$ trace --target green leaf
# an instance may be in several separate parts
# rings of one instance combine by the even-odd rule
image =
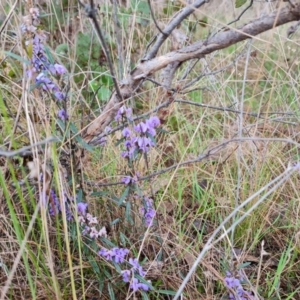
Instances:
[[[131,3],[131,7],[134,12],[135,8],[137,12],[142,14],[149,15],[150,15],[150,9],[147,2],[144,0],[132,0]]]
[[[101,239],[102,243],[103,241],[106,245],[106,246],[111,248],[116,247],[116,245],[110,241],[110,240],[103,237]]]
[[[141,291],[142,295],[142,299],[145,300],[149,300],[149,298],[147,294],[145,293],[147,292]]]
[[[80,135],[76,135],[77,133],[78,133],[78,130],[74,123],[70,122],[70,130],[75,134],[75,139],[79,144],[81,146],[85,149],[91,152],[92,150],[93,152],[93,147],[85,142]]]
[[[48,46],[46,46],[44,47],[45,53],[50,63],[53,65],[55,64],[55,61],[52,55]]]
[[[77,193],[76,202],[79,203],[83,201],[83,190],[81,189],[79,189]]]
[[[174,116],[171,116],[169,120],[170,126],[173,132],[174,131],[178,131],[179,129],[179,123],[177,117],[173,115]]]
[[[89,257],[89,262],[93,269],[96,274],[100,275],[101,273],[101,272],[97,263],[96,262],[94,257],[90,256]]]
[[[25,59],[18,55],[8,51],[4,51],[5,55],[9,56],[20,61],[21,62],[29,65],[30,63],[30,61]]]
[[[246,262],[241,264],[236,268],[241,269],[242,269],[252,264],[250,263],[252,262]]]
[[[92,197],[98,197],[107,196],[109,193],[106,191],[95,191],[97,192],[93,192],[89,195]]]
[[[236,0],[235,3],[235,7],[238,8],[244,5],[247,1],[248,0]]]
[[[160,293],[158,294],[170,295],[175,296],[176,292],[175,291],[167,290],[157,290],[156,292]]]
[[[66,44],[61,44],[57,46],[55,50],[56,53],[60,55],[67,55],[68,51],[68,45]]]
[[[110,86],[113,86],[113,81],[111,76],[109,75],[102,75],[100,78],[103,85],[108,86],[106,87]]]
[[[111,92],[107,87],[102,86],[98,91],[98,93],[97,93],[99,98],[104,101],[106,101],[110,98]]]
[[[130,188],[131,187],[127,186],[122,195],[119,199],[118,204],[119,205],[123,204],[123,203],[127,197],[129,193],[130,189]]]
[[[120,218],[118,218],[114,220],[110,223],[111,226],[115,225],[120,222]]]
[[[113,289],[110,283],[108,283],[108,289],[110,297],[111,300],[115,300],[116,299],[114,293]]]
[[[134,224],[133,220],[131,216],[131,204],[129,200],[126,204],[125,216],[128,222],[133,225]]]

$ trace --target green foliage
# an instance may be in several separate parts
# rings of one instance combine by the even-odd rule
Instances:
[[[236,0],[235,3],[235,7],[238,8],[244,5],[247,1],[248,0]]]

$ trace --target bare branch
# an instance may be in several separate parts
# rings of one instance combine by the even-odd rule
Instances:
[[[179,62],[174,62],[170,64],[165,68],[163,70],[161,73],[160,78],[161,76],[161,84],[164,88],[169,89],[171,88],[173,78],[177,69],[178,69],[181,63]]]
[[[39,142],[38,142],[34,144],[27,146],[24,147],[18,150],[12,151],[10,151],[0,150],[0,156],[9,157],[19,156],[24,156],[24,154],[25,152],[28,156],[28,151],[37,146],[43,145],[51,142],[58,141],[56,138],[52,137],[51,137]]]
[[[155,18],[154,12],[153,12],[151,4],[151,0],[147,0],[151,15],[152,18],[155,25],[159,32],[163,35],[165,35],[165,34],[160,28]]]
[[[197,0],[192,4],[187,6],[178,13],[174,19],[170,22],[159,36],[158,36],[156,41],[152,47],[142,60],[143,61],[149,60],[155,57],[159,49],[164,42],[175,28],[187,17],[194,12],[195,9],[198,8],[207,2],[206,0]]]
[[[172,100],[168,100],[160,104],[154,108],[144,113],[133,118],[132,121],[136,121],[147,117],[151,114],[156,113],[161,109],[167,107],[174,102],[191,105],[214,110],[239,114],[244,114],[242,115],[254,117],[264,120],[269,120],[264,115],[280,115],[284,116],[295,117],[294,113],[270,111],[272,112],[259,112],[259,113],[247,111],[242,111],[220,106],[214,106],[207,104],[191,101],[179,99]],[[125,124],[117,126],[108,132],[101,133],[97,138],[90,143],[97,146],[99,140],[125,128],[129,124]],[[280,120],[274,119],[269,119],[272,121],[276,122],[287,123]],[[297,125],[297,123],[288,123],[291,125]]]
[[[253,4],[254,0],[251,0],[249,4],[240,14],[236,19],[227,24],[227,26],[228,26],[240,20],[240,19],[249,8],[251,8],[251,7]],[[224,29],[223,27],[221,30]]]
[[[222,49],[239,42],[248,39],[273,28],[289,22],[300,20],[300,3],[281,9],[252,21],[247,24],[236,29],[220,32],[207,40],[203,41],[198,41],[189,46],[183,48],[179,50],[173,51],[166,54],[140,63],[136,67],[122,83],[120,90],[124,100],[131,97],[133,92],[140,83],[146,78],[152,74],[164,68],[169,64],[175,62],[184,62],[191,59],[204,57],[204,56],[217,50]],[[109,125],[113,119],[116,112],[119,106],[120,101],[115,93],[114,93],[104,110],[104,112],[91,124],[87,128],[85,138],[88,141],[103,131],[105,127]]]
[[[268,138],[246,137],[242,138],[235,138],[224,142],[206,151],[194,159],[175,164],[171,166],[166,168],[142,177],[138,177],[138,181],[148,180],[154,177],[161,175],[174,169],[178,169],[180,167],[200,162],[207,159],[211,156],[216,154],[222,150],[228,145],[235,142],[257,141],[268,142],[281,142],[294,145],[298,148],[300,144],[290,139],[278,138]],[[101,187],[99,186],[105,186],[124,185],[124,182],[101,183],[93,183],[89,181],[85,183],[89,185]]]

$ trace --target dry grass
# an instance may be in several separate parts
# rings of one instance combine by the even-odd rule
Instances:
[[[195,159],[204,152],[224,143],[220,150],[202,161],[174,169],[139,185],[145,194],[155,193],[158,225],[146,232],[136,208],[132,205],[133,225],[126,216],[126,207],[116,206],[115,199],[123,194],[123,186],[100,187],[99,183],[118,182],[130,169],[120,154],[120,148],[116,143],[121,136],[120,131],[110,136],[105,147],[95,149],[72,161],[66,152],[70,150],[69,142],[50,146],[41,155],[33,154],[52,175],[52,185],[61,195],[65,192],[73,198],[80,189],[91,211],[107,229],[109,239],[116,245],[130,248],[131,252],[139,257],[155,290],[149,293],[149,299],[171,299],[172,296],[160,294],[159,290],[177,291],[183,279],[192,267],[199,253],[220,223],[241,203],[283,172],[289,164],[299,161],[298,145],[299,141],[299,32],[290,39],[286,38],[287,25],[260,36],[251,43],[245,42],[210,55],[190,73],[186,80],[181,80],[186,64],[179,69],[174,80],[174,86],[181,87],[204,70],[214,71],[226,66],[240,54],[240,60],[222,72],[205,77],[190,88],[205,88],[175,97],[212,106],[247,112],[242,114],[174,102],[158,112],[164,131],[157,137],[157,146],[148,156],[148,166],[142,158],[136,170],[143,176],[182,162]],[[96,253],[102,241],[90,243],[78,237],[79,228],[77,223],[69,226],[65,217],[53,219],[41,208],[35,216],[43,184],[27,180],[30,172],[27,166],[26,158],[0,159],[1,176],[0,203],[0,285],[3,290],[13,269],[14,273],[7,294],[0,299],[148,299],[139,294],[133,295],[128,290],[128,286],[120,284],[120,277],[114,265],[102,260]],[[299,174],[294,174],[272,194],[234,230],[208,251],[185,288],[185,299],[226,299],[228,292],[224,286],[225,271],[241,269],[248,281],[247,289],[254,291],[263,299],[300,299],[299,274]],[[22,21],[23,2],[12,12],[12,16],[1,37],[0,62],[1,115],[0,124],[0,148],[17,149],[51,135],[59,134],[59,124],[56,119],[57,105],[48,97],[36,90],[30,90],[28,81],[23,78],[23,63],[11,56],[7,56],[7,51],[25,57],[19,26]],[[67,66],[70,77],[57,83],[61,86],[70,86],[68,109],[70,119],[79,129],[78,135],[98,115],[105,101],[98,95],[94,98],[90,82],[108,75],[105,57],[100,50],[95,58],[93,52],[100,49],[97,39],[90,47],[87,61],[82,63],[75,49],[81,33],[95,35],[87,18],[74,1],[67,4],[44,1],[39,4],[41,11],[49,15],[42,18],[42,27],[49,32],[48,46],[53,57]],[[130,2],[120,8],[121,15],[119,32],[114,31],[111,11],[105,10],[106,1],[100,6],[102,27],[106,34],[117,73],[122,78],[142,56],[153,29],[148,17],[143,21],[134,9],[129,10]],[[204,10],[197,11],[180,29],[190,34],[191,41],[206,35],[238,15],[242,8],[236,10],[231,7],[233,1],[211,1]],[[161,88],[147,81],[130,101],[136,115],[146,112],[164,101],[167,96]],[[280,4],[257,3],[239,23],[244,23],[263,12],[268,12]],[[195,32],[189,33],[190,23],[208,16],[208,27],[198,27]],[[160,1],[154,7],[161,22],[166,22],[171,18],[160,7],[168,7]],[[123,70],[118,59],[118,33],[123,47]],[[13,3],[1,1],[0,8],[6,17]],[[235,217],[242,216],[261,197],[257,197]],[[171,45],[167,42],[161,51],[166,53]],[[224,142],[243,137],[244,141]],[[246,51],[251,46],[249,57]]]

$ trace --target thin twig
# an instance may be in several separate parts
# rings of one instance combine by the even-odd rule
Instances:
[[[228,26],[240,20],[240,19],[247,10],[252,7],[254,0],[251,0],[249,5],[244,9],[236,19],[228,23],[227,26]],[[223,28],[220,29],[222,30],[226,28],[227,27],[223,27]]]
[[[117,95],[120,101],[123,99],[122,94],[119,88],[119,86],[117,82],[114,69],[110,55],[105,39],[102,32],[96,16],[96,10],[94,6],[93,0],[90,0],[90,5],[86,5],[84,4],[79,0],[78,0],[79,4],[84,8],[86,12],[88,17],[92,20],[93,23],[98,37],[100,41],[108,63],[108,65],[112,78],[115,88]]]
[[[116,35],[117,47],[118,55],[119,73],[119,78],[121,78],[124,70],[124,66],[122,53],[123,53],[122,49],[123,49],[122,37],[120,33],[120,26],[117,13],[117,1],[115,0],[113,0],[113,19]]]
[[[16,0],[14,4],[11,8],[7,16],[2,25],[0,29],[0,35],[1,35],[4,29],[8,23],[10,19],[11,18],[13,13],[15,10],[18,3],[18,0]]]
[[[161,175],[174,169],[177,168],[187,165],[200,162],[204,160],[217,153],[229,144],[232,143],[237,142],[254,141],[277,142],[282,142],[292,144],[300,148],[300,144],[294,141],[289,139],[279,138],[267,138],[247,137],[243,137],[241,138],[235,138],[224,142],[206,151],[205,153],[200,155],[196,158],[191,160],[185,161],[179,164],[175,164],[167,168],[158,171],[153,173],[146,176],[140,177],[136,181],[141,181],[148,180],[159,175]],[[88,185],[101,187],[110,186],[120,185],[124,185],[124,183],[122,182],[104,183],[95,183],[88,181],[90,182],[86,182]]]
[[[155,18],[154,12],[153,12],[151,4],[151,0],[147,0],[148,2],[148,4],[150,11],[151,16],[155,25],[158,30],[162,35],[166,35],[160,28]]]
[[[174,101],[170,101],[168,100],[164,102],[152,109],[144,113],[133,118],[132,121],[136,121],[144,118],[148,116],[153,113],[155,113],[161,109],[167,107],[172,103],[175,102],[179,103],[192,105],[205,108],[221,111],[226,112],[230,112],[232,113],[248,115],[254,117],[264,120],[268,119],[262,116],[263,115],[280,115],[295,116],[295,114],[286,112],[263,112],[257,113],[245,111],[241,112],[241,111],[225,107],[214,106],[197,102],[179,99],[175,99]],[[97,136],[95,142],[91,142],[91,144],[97,144],[97,141],[116,132],[124,128],[129,124],[123,124],[114,128],[108,132],[105,132]],[[283,122],[282,120],[272,119],[272,121],[279,122]],[[293,123],[288,123],[291,125],[296,125]]]
[[[234,58],[232,62],[221,68],[215,71],[208,73],[203,73],[199,75],[199,76],[192,80],[183,87],[182,90],[183,90],[189,87],[201,79],[201,78],[209,76],[215,75],[224,71],[235,64],[243,55],[244,54],[242,50],[242,52]],[[187,92],[189,92],[188,90]]]
[[[176,16],[164,29],[163,33],[162,33],[157,37],[156,41],[152,47],[142,60],[143,61],[149,60],[155,57],[159,49],[164,42],[167,38],[178,25],[186,18],[191,14],[193,13],[196,8],[198,8],[206,3],[206,0],[196,0],[193,4],[189,5],[188,5],[179,12]]]
[[[263,113],[265,112],[258,113],[243,111],[242,112],[238,110],[230,109],[232,108],[214,106],[206,104],[199,103],[192,101],[185,100],[179,99],[177,99],[173,101],[184,104],[188,104],[197,106],[221,111],[225,111],[234,113],[247,115],[263,119],[265,119],[266,118],[260,116],[264,114],[275,115],[277,114],[282,115],[286,115],[292,116],[296,115],[292,113],[280,112],[271,112]]]
[[[27,146],[24,147],[18,150],[13,151],[9,151],[1,150],[0,148],[0,156],[9,157],[19,156],[24,156],[24,153],[28,154],[28,150],[32,149],[32,148],[46,144],[53,142],[58,141],[58,139],[54,137],[50,137],[40,142],[38,142],[34,144]]]
[[[193,69],[200,60],[199,58],[198,58],[193,61],[192,59],[189,63],[189,66],[187,66],[186,70],[182,76],[180,80],[184,80]]]

